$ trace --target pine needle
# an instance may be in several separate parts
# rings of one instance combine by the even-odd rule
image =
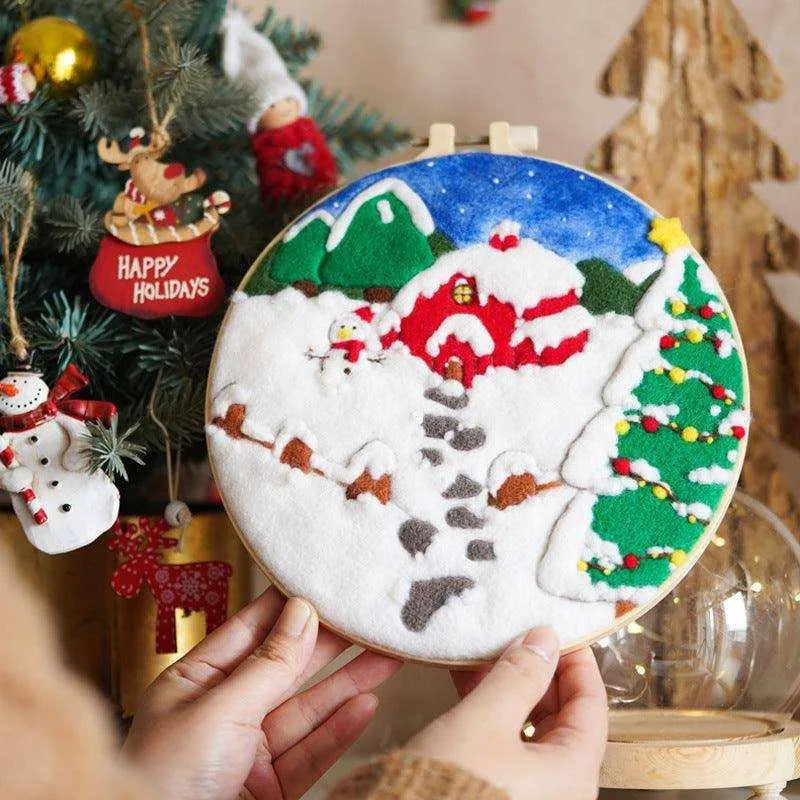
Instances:
[[[147,449],[144,445],[132,441],[132,436],[138,428],[138,424],[131,425],[122,433],[118,433],[118,417],[113,417],[108,427],[99,422],[86,421],[87,433],[81,437],[86,443],[86,453],[91,473],[102,471],[114,481],[118,476],[127,481],[128,476],[124,462],[124,458],[139,465],[144,465],[143,456]]]

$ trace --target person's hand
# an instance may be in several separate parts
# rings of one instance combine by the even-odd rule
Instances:
[[[229,800],[238,797],[266,800],[300,797],[362,733],[377,709],[377,698],[368,692],[392,675],[401,663],[366,651],[311,688],[296,694],[302,684],[349,646],[347,642],[327,631],[318,631],[317,613],[307,602],[294,597],[285,603],[275,589],[270,589],[208,636],[204,641],[163,673],[145,692],[123,751],[139,766],[163,800]]]
[[[550,628],[538,628],[513,643],[490,670],[482,673],[454,673],[453,678],[462,700],[410,740],[406,749],[432,758],[453,763],[505,790],[513,800],[588,800],[596,797],[600,762],[605,748],[607,729],[607,702],[605,689],[592,653],[586,648],[558,658],[558,643],[555,633]],[[532,742],[523,740],[521,729],[527,719],[536,727]]]

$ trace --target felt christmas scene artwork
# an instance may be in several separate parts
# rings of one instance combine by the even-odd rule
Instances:
[[[401,164],[361,178],[313,207],[260,256],[231,302],[218,341],[209,379],[207,429],[211,461],[225,506],[252,553],[282,590],[310,598],[327,624],[358,642],[409,657],[440,663],[481,661],[493,657],[515,637],[538,623],[555,626],[563,646],[602,635],[666,592],[700,555],[730,498],[742,461],[749,420],[745,366],[738,334],[717,281],[675,219],[666,219],[615,186],[578,169],[540,159],[484,153],[464,153]]]
[[[98,302],[112,309],[140,318],[154,318],[172,315],[191,316],[208,316],[220,306],[224,296],[224,285],[211,249],[210,238],[220,225],[220,217],[231,209],[230,197],[225,191],[217,190],[203,198],[198,191],[206,181],[205,173],[199,168],[187,176],[184,166],[176,162],[166,163],[159,160],[168,147],[168,140],[157,131],[146,141],[144,128],[130,130],[127,147],[103,138],[98,144],[99,158],[131,174],[103,221],[109,235],[103,237],[89,277],[91,291]]]

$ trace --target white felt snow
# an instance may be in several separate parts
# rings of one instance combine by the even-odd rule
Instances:
[[[460,273],[475,278],[478,296],[482,304],[491,295],[500,301],[511,303],[520,317],[525,309],[534,308],[543,298],[561,296],[573,290],[580,296],[585,280],[583,275],[573,263],[531,239],[525,238],[515,247],[502,251],[485,244],[475,244],[444,254],[429,268],[418,274],[399,291],[392,304],[393,309],[402,317],[407,316],[412,310],[419,296],[430,297],[455,274]]]
[[[727,485],[730,481],[732,477],[732,471],[717,465],[713,465],[706,467],[699,467],[690,471],[687,476],[689,481],[701,484],[716,484]]]
[[[630,265],[623,270],[623,275],[629,280],[637,285],[642,283],[654,273],[660,270],[663,266],[663,258],[659,257],[660,258],[650,259],[634,263]]]
[[[441,348],[451,334],[461,342],[469,344],[477,357],[490,355],[494,351],[495,345],[491,335],[477,316],[470,314],[455,314],[445,318],[441,324],[426,342],[425,349],[430,356],[437,357]]]
[[[350,224],[358,211],[365,203],[383,194],[391,192],[405,205],[409,212],[413,223],[423,236],[429,236],[435,231],[435,224],[425,203],[405,182],[397,178],[391,177],[377,182],[358,193],[348,204],[332,225],[326,244],[326,250],[330,252],[344,239]],[[383,223],[388,222],[379,210]]]
[[[335,220],[331,213],[323,209],[318,209],[305,216],[289,228],[284,235],[283,241],[288,242],[295,238],[301,231],[315,220],[319,219],[329,226],[332,226]]]
[[[557,476],[555,472],[544,473],[535,459],[531,454],[523,451],[511,450],[500,454],[491,462],[487,475],[487,490],[495,496],[503,484],[509,477],[526,474],[530,474],[538,484],[556,480]]]
[[[548,347],[554,347],[561,343],[564,339],[576,336],[592,327],[594,318],[582,305],[575,305],[555,314],[520,321],[513,334],[510,342],[511,346],[516,346],[527,338],[531,339],[538,352]]]
[[[233,303],[220,335],[209,389],[210,405],[219,417],[220,398],[246,398],[247,414],[266,430],[298,433],[301,421],[316,441],[314,457],[330,465],[352,465],[365,444],[376,449],[366,461],[379,473],[391,464],[392,501],[384,507],[371,495],[349,502],[337,480],[288,469],[269,451],[245,441],[236,441],[209,425],[209,446],[220,490],[241,532],[281,584],[310,598],[329,622],[355,637],[416,656],[441,660],[488,657],[525,629],[540,622],[555,625],[565,643],[595,631],[613,620],[613,606],[605,602],[586,604],[547,594],[537,585],[537,564],[550,530],[576,491],[569,486],[544,492],[503,513],[486,505],[486,488],[475,497],[456,501],[441,498],[460,473],[487,487],[491,462],[511,450],[527,454],[541,477],[557,473],[570,445],[602,407],[601,390],[638,331],[630,318],[611,314],[596,318],[585,349],[557,367],[494,368],[475,378],[466,409],[452,410],[423,396],[433,386],[450,398],[464,393],[459,383],[443,380],[403,348],[391,348],[380,362],[311,359],[305,354],[327,350],[330,323],[363,304],[332,291],[311,299],[289,287],[276,295],[254,297]],[[400,622],[403,598],[413,580],[466,575],[477,584],[436,612],[423,632],[413,633]],[[486,444],[471,451],[456,451],[446,440],[426,437],[422,425],[425,415],[456,417],[461,428],[478,426],[485,432]],[[412,557],[398,542],[399,526],[412,517],[429,522],[439,530],[425,553]],[[448,527],[446,513],[458,503],[485,520],[483,527],[472,531]],[[496,561],[469,561],[464,554],[471,537],[493,541]],[[419,455],[423,446],[441,452],[444,463],[435,467]]]

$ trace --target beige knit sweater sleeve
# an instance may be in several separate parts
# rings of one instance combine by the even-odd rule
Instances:
[[[328,800],[509,800],[506,792],[477,777],[453,764],[430,759],[400,750],[393,752],[369,762],[357,768],[336,785],[329,795]]]

